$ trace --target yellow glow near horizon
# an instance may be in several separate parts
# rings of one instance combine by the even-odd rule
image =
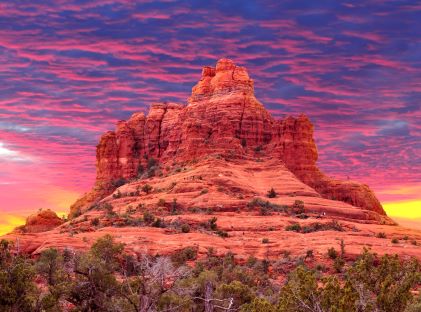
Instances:
[[[6,214],[2,214],[2,219],[0,222],[0,235],[2,235],[6,234],[10,232],[16,227],[21,225],[24,224],[26,219],[24,217],[17,215]]]
[[[393,217],[405,218],[410,219],[421,219],[421,200],[416,200],[414,201],[407,201],[393,202],[383,203],[383,206],[388,216]]]

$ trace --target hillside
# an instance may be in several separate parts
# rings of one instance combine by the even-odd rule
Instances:
[[[421,257],[420,249],[417,245],[421,238],[421,232],[400,228],[385,213],[380,203],[368,186],[352,181],[333,180],[319,170],[316,163],[318,155],[313,136],[313,125],[305,115],[276,120],[255,97],[253,83],[245,68],[236,66],[231,60],[221,59],[214,67],[204,67],[200,81],[194,87],[186,105],[173,103],[152,104],[148,114],[136,113],[129,120],[118,122],[116,131],[109,131],[102,136],[97,147],[97,176],[94,188],[71,206],[68,220],[64,224],[55,223],[52,230],[43,232],[35,229],[46,229],[44,220],[43,227],[23,227],[4,237],[15,241],[19,238],[19,250],[35,255],[49,247],[68,248],[86,250],[97,238],[110,233],[119,241],[126,244],[126,250],[131,253],[172,254],[187,247],[195,247],[200,258],[212,247],[219,256],[232,251],[240,261],[252,256],[262,259],[276,259],[286,252],[298,257],[312,249],[316,260],[324,261],[327,248],[339,245],[340,239],[346,243],[348,256],[352,258],[361,252],[363,247],[370,247],[377,253],[394,253]],[[393,237],[399,241],[390,242]]]

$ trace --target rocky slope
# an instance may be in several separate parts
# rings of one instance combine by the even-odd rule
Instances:
[[[343,201],[358,207],[385,215],[383,208],[368,186],[348,181],[339,181],[330,179],[317,168],[316,163],[318,155],[313,136],[313,125],[304,114],[296,118],[291,116],[283,120],[275,120],[255,97],[253,83],[245,68],[237,66],[230,60],[223,59],[218,61],[215,68],[203,67],[201,80],[194,86],[187,105],[168,103],[153,104],[147,116],[142,113],[136,113],[127,121],[119,121],[116,131],[109,131],[102,136],[97,147],[97,175],[95,189],[73,205],[72,212],[79,210],[84,211],[93,203],[114,190],[119,179],[131,180],[139,176],[139,168],[146,168],[149,159],[154,158],[161,164],[187,163],[193,160],[200,160],[204,157],[212,155],[233,159],[255,159],[262,156],[279,160],[300,180],[314,189],[321,197]]]
[[[318,155],[313,136],[313,126],[305,114],[276,121],[254,96],[253,83],[245,69],[237,66],[231,60],[221,59],[214,68],[204,67],[200,81],[194,87],[186,105],[171,103],[153,104],[147,116],[138,112],[128,120],[119,122],[115,131],[109,131],[102,136],[97,147],[97,174],[95,186],[71,207],[70,221],[44,233],[15,233],[5,236],[12,240],[19,238],[21,250],[35,254],[49,247],[85,249],[99,237],[109,232],[126,244],[128,251],[170,254],[187,247],[197,248],[202,256],[209,247],[214,247],[217,253],[234,252],[240,260],[250,256],[275,258],[286,251],[300,257],[307,249],[313,249],[316,257],[322,258],[328,247],[338,245],[338,239],[344,239],[349,254],[358,254],[363,246],[372,248],[378,253],[391,252],[421,257],[420,249],[416,245],[421,238],[421,232],[407,230],[395,225],[386,215],[382,207],[369,187],[355,182],[333,180],[321,172],[316,165]],[[392,244],[390,238],[406,239],[397,244]]]
[[[41,210],[36,213],[31,215],[27,217],[25,225],[19,227],[14,230],[15,233],[37,233],[49,231],[55,228],[64,223],[64,221],[60,218],[57,215],[54,211],[48,209],[46,210]]]

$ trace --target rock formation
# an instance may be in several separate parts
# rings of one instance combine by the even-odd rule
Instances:
[[[109,194],[124,181],[136,178],[141,170],[146,167],[149,159],[154,159],[164,165],[200,160],[211,155],[232,159],[278,159],[300,180],[312,188],[321,196],[325,198],[342,201],[363,209],[385,215],[383,208],[368,186],[349,181],[332,180],[320,171],[316,164],[318,156],[313,136],[313,126],[308,118],[304,115],[297,117],[290,116],[282,120],[275,120],[254,95],[254,85],[245,68],[237,66],[230,60],[222,59],[217,62],[216,67],[203,67],[201,80],[193,88],[187,105],[172,103],[152,104],[147,117],[142,113],[136,113],[128,120],[119,122],[115,131],[106,132],[101,138],[97,148],[97,169],[96,184],[93,190],[75,203],[71,208],[71,214],[88,209],[90,205]]]
[[[15,232],[28,233],[36,233],[49,231],[55,228],[64,223],[64,221],[60,218],[57,215],[54,211],[48,209],[46,210],[42,210],[38,212],[27,217],[25,225],[22,226],[15,229]]]

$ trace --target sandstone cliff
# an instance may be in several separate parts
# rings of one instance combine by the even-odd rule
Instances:
[[[215,67],[204,67],[200,81],[194,87],[186,105],[171,103],[152,104],[147,117],[142,113],[136,113],[128,120],[119,122],[115,131],[109,131],[102,136],[97,147],[97,172],[96,183],[93,190],[75,203],[70,210],[73,215],[77,211],[85,211],[91,205],[112,192],[123,183],[137,178],[148,165],[150,159],[156,160],[163,166],[202,160],[212,155],[229,159],[243,160],[256,159],[278,159],[300,180],[315,190],[318,196],[345,202],[363,209],[385,215],[383,208],[368,186],[349,181],[332,180],[320,171],[316,164],[318,155],[313,136],[313,125],[305,115],[294,117],[290,116],[282,120],[275,120],[254,95],[254,85],[245,68],[237,66],[229,59],[220,59]]]

